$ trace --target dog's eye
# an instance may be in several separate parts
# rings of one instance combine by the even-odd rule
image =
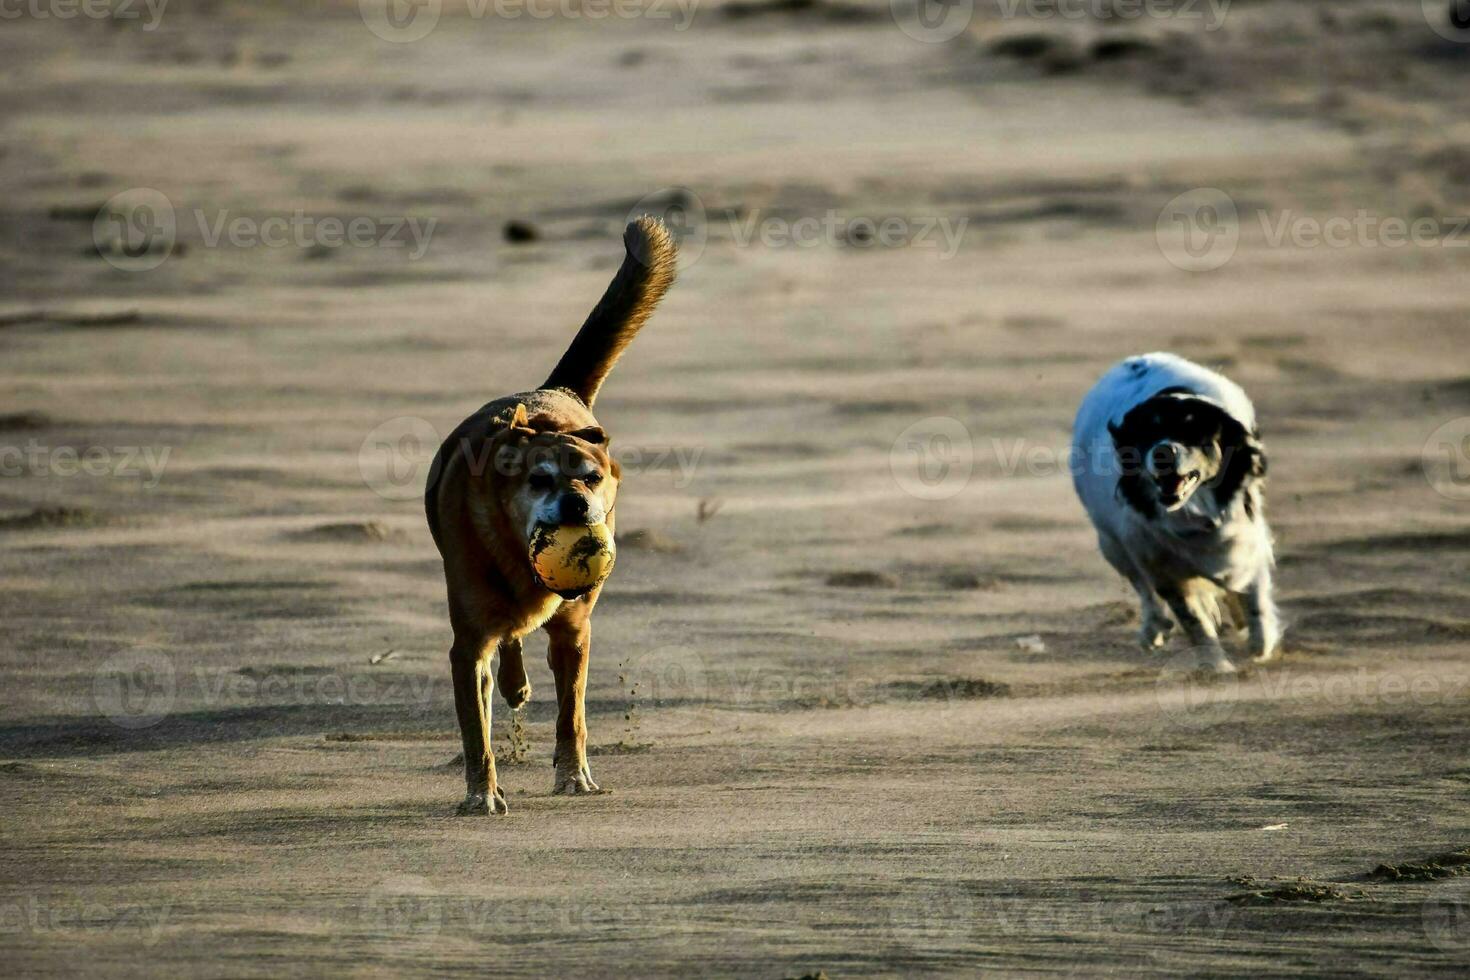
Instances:
[[[593,472],[587,475],[583,481],[586,486],[590,487],[594,487],[601,483],[603,478],[600,473]]]
[[[554,480],[550,475],[541,473],[531,474],[528,483],[531,489],[539,491],[543,491],[551,489],[554,485]]]

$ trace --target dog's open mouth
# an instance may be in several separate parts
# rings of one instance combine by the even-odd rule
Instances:
[[[1176,509],[1184,503],[1199,481],[1199,474],[1195,472],[1184,474],[1161,474],[1156,479],[1161,504],[1168,510]]]

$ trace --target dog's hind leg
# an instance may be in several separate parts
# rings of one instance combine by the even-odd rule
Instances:
[[[466,797],[458,809],[459,815],[482,814],[506,814],[508,808],[498,784],[490,734],[492,685],[489,669],[489,650],[493,639],[474,632],[456,630],[455,641],[450,653],[456,711],[462,735],[467,790]]]
[[[1183,583],[1160,588],[1159,593],[1178,620],[1201,662],[1201,666],[1222,673],[1233,673],[1235,668],[1226,655],[1219,641],[1211,606],[1204,601],[1211,597],[1202,595],[1197,584]]]
[[[496,680],[506,704],[513,710],[520,709],[528,700],[532,691],[524,666],[522,652],[522,640],[518,637],[506,637],[500,641],[498,649],[499,661],[496,674]]]
[[[549,637],[548,662],[554,674],[558,704],[553,794],[581,794],[598,792],[600,788],[593,780],[586,759],[585,691],[590,650],[590,607],[595,598],[595,594],[588,599],[564,604],[544,625]]]
[[[1263,568],[1255,579],[1241,594],[1244,602],[1249,638],[1249,647],[1254,663],[1267,663],[1280,657],[1279,643],[1281,632],[1277,610],[1273,597],[1273,586],[1270,568]]]

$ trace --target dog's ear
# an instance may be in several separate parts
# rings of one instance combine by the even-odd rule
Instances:
[[[1136,447],[1138,440],[1138,430],[1137,421],[1132,412],[1117,424],[1109,422],[1107,427],[1115,449],[1121,450],[1127,447]]]
[[[518,431],[528,436],[536,433],[531,426],[524,403],[517,402],[513,408],[504,409],[493,418],[492,423],[497,429]]]
[[[1128,420],[1126,416],[1121,424],[1107,423],[1107,428],[1112,440],[1115,460],[1118,467],[1116,493],[1130,507],[1140,514],[1150,518],[1155,513],[1156,505],[1145,489],[1142,477],[1141,453],[1128,430]]]
[[[1109,422],[1107,427],[1112,439],[1115,456],[1120,468],[1120,475],[1124,477],[1132,476],[1136,478],[1142,470],[1142,450],[1136,444],[1136,439],[1126,418],[1120,426]]]
[[[1247,483],[1263,480],[1267,470],[1267,457],[1257,431],[1247,431],[1241,423],[1227,414],[1221,413],[1220,443],[1222,455],[1221,472],[1211,487],[1217,502],[1221,507],[1228,505]],[[1252,508],[1252,494],[1246,494],[1246,503],[1248,511]]]
[[[493,420],[501,429],[489,441],[490,462],[496,474],[504,476],[517,475],[523,468],[523,450],[526,442],[537,433],[530,427],[524,403],[517,403],[514,408],[503,411]]]
[[[608,442],[607,433],[599,426],[591,426],[568,433],[568,434],[592,444],[605,447]]]
[[[539,413],[535,416],[530,417],[527,423],[532,430],[538,433],[558,432],[559,428],[558,419],[554,415],[547,413]]]

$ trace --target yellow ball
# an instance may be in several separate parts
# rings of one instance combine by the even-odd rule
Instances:
[[[615,548],[613,536],[605,524],[586,526],[564,525],[560,526],[541,524],[534,529],[530,544],[530,558],[537,577],[547,589],[567,599],[575,599],[592,590],[609,575],[615,560]]]

